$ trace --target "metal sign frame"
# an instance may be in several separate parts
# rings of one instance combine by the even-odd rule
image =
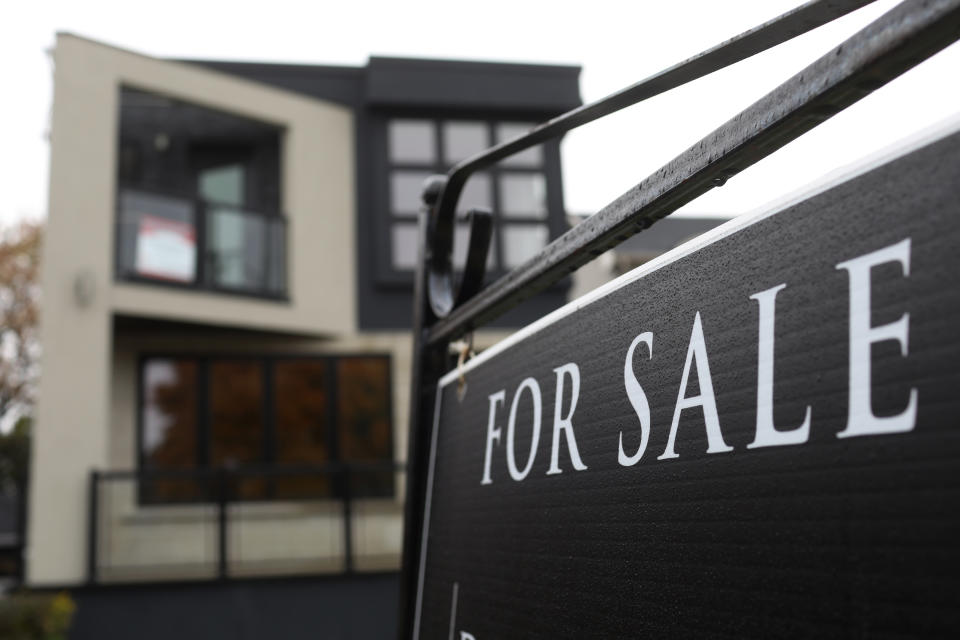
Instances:
[[[527,262],[482,290],[486,256],[492,231],[490,211],[474,210],[469,213],[470,235],[466,266],[457,287],[452,262],[454,213],[462,188],[471,174],[502,159],[613,112],[723,68],[815,28],[870,3],[863,0],[815,0],[615,94],[546,122],[528,133],[461,162],[445,176],[433,176],[425,187],[419,227],[420,248],[414,295],[414,344],[403,561],[398,638],[412,638],[423,528],[429,454],[434,428],[434,404],[442,376],[452,368],[448,347],[453,340],[485,324],[632,235],[639,232],[805,133],[960,38],[960,0],[937,0],[923,3],[906,0],[808,66],[575,228],[556,240]]]

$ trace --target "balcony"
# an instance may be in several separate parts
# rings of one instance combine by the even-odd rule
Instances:
[[[279,300],[287,300],[287,222],[283,217],[241,207],[138,188],[121,188],[118,194],[116,273],[118,280]]]
[[[332,464],[307,468],[211,469],[169,471],[128,471],[92,472],[89,497],[89,523],[88,580],[90,584],[153,582],[168,580],[215,580],[298,575],[335,575],[399,570],[402,526],[404,465],[390,463]],[[390,485],[397,489],[388,496],[370,488]],[[176,502],[157,503],[161,495]]]

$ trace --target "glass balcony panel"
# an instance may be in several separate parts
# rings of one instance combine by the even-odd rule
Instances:
[[[212,480],[205,476],[179,476],[153,472],[147,475],[126,475],[101,479],[97,486],[97,505],[96,573],[99,583],[157,582],[167,580],[209,580],[217,577],[218,525],[216,508],[209,504],[180,504],[173,506],[150,504],[157,496],[157,491],[172,492],[180,496],[215,496]]]
[[[265,291],[266,284],[267,219],[259,215],[223,207],[209,207],[208,212],[208,260],[210,281],[216,286],[232,289],[255,291]]]
[[[314,496],[285,496],[296,501],[276,504],[252,503],[231,504],[228,510],[228,553],[229,575],[236,578],[264,576],[340,574],[346,571],[346,550],[343,506],[340,501]],[[330,485],[334,480],[329,474],[314,474],[314,482]]]

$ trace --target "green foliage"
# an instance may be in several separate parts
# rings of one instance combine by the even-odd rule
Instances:
[[[63,592],[55,595],[22,593],[0,599],[0,638],[7,640],[66,640],[71,621],[77,606],[69,595]]]
[[[40,352],[38,327],[40,292],[38,279],[42,230],[40,224],[24,223],[14,228],[0,228],[0,347],[0,423],[7,427],[16,417],[30,414],[33,406],[39,372],[39,356]]]

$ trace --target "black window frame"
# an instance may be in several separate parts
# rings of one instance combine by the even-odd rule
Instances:
[[[135,405],[135,458],[138,472],[142,473],[137,502],[142,506],[165,506],[183,504],[208,504],[216,501],[210,493],[191,500],[165,500],[154,497],[142,480],[152,473],[163,476],[165,472],[191,474],[207,480],[220,469],[242,473],[248,472],[304,469],[303,465],[276,464],[276,415],[273,404],[275,397],[273,382],[276,363],[307,360],[324,362],[328,399],[326,410],[327,434],[330,447],[330,460],[324,465],[396,464],[393,356],[388,352],[360,352],[292,354],[232,353],[149,352],[139,354],[137,362]],[[196,424],[198,428],[194,466],[172,469],[162,469],[148,466],[144,448],[144,433],[145,373],[148,362],[157,360],[189,360],[196,363]],[[263,391],[261,401],[263,421],[262,459],[255,464],[239,465],[235,467],[215,467],[210,465],[212,426],[209,387],[210,364],[214,361],[255,361],[259,365]],[[389,460],[353,461],[343,460],[340,452],[338,422],[338,391],[337,362],[349,359],[379,359],[385,361],[387,397],[388,441]],[[391,469],[391,482],[383,492],[365,495],[353,490],[353,499],[396,499],[397,485]],[[263,499],[234,497],[231,501],[276,503],[295,502],[294,498],[270,497],[269,490]],[[334,483],[333,493],[319,499],[344,500],[343,490]]]
[[[502,124],[538,123],[548,118],[549,114],[510,111],[414,109],[395,108],[370,113],[370,125],[372,129],[374,212],[376,253],[374,277],[377,287],[393,289],[412,289],[414,270],[394,268],[391,235],[394,222],[416,223],[416,215],[392,213],[392,171],[422,171],[428,173],[445,173],[449,167],[443,160],[444,122],[482,122],[486,128],[488,147],[496,143],[496,126]],[[513,226],[546,226],[548,244],[568,230],[563,199],[559,140],[552,140],[542,145],[542,163],[537,167],[497,164],[481,171],[490,177],[490,190],[495,236],[491,248],[495,255],[494,266],[488,270],[487,280],[491,281],[511,270],[505,266],[503,234],[504,216],[500,208],[501,199],[500,176],[510,174],[540,175],[544,176],[546,214],[543,218],[515,216],[506,217],[506,224]],[[389,127],[392,120],[423,120],[432,122],[434,133],[434,163],[424,163],[392,162],[389,156]],[[567,285],[561,281],[550,289],[565,289]]]

